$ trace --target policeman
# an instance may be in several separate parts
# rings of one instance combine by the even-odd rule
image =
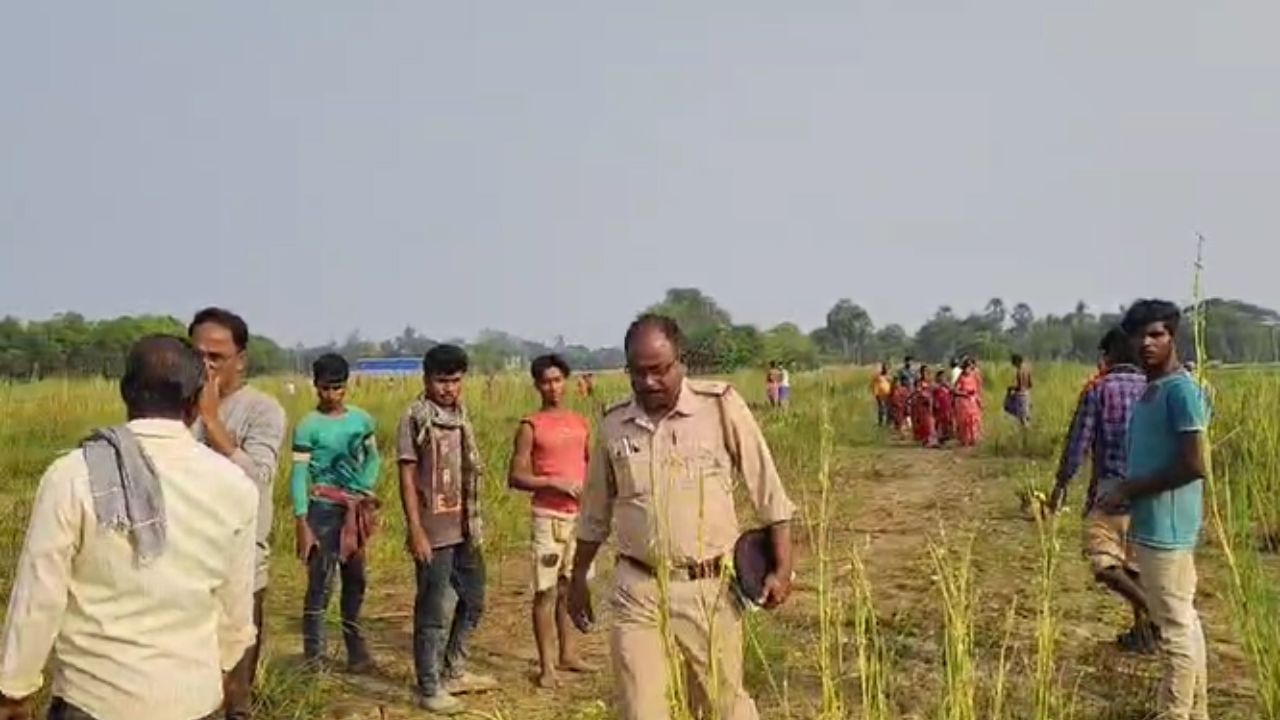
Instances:
[[[620,717],[626,720],[662,720],[669,717],[668,677],[677,673],[692,680],[686,697],[696,717],[717,716],[725,720],[754,720],[759,715],[743,684],[742,608],[730,588],[728,560],[739,532],[732,493],[736,479],[742,481],[760,520],[770,527],[773,571],[765,578],[760,604],[769,609],[784,603],[791,592],[792,562],[789,522],[795,509],[784,490],[763,435],[742,398],[725,383],[688,380],[681,360],[682,338],[677,322],[659,315],[643,315],[627,329],[625,348],[634,398],[607,410],[591,458],[583,499],[568,607],[576,626],[585,633],[595,621],[587,576],[601,543],[615,530],[618,556],[612,605],[617,620],[611,632],[611,648],[620,704]],[[660,630],[659,619],[665,617],[666,634]]]

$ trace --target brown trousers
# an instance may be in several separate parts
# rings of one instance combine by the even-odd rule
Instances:
[[[669,581],[664,603],[655,578],[627,562],[619,562],[615,572],[615,592],[612,604],[617,619],[611,633],[612,656],[619,690],[619,717],[623,720],[665,720],[670,718],[672,673],[685,686],[684,698],[697,718],[717,717],[723,720],[758,720],[757,708],[743,686],[743,637],[741,612],[725,578]],[[665,639],[659,627],[659,611],[664,605],[667,609],[669,634]]]
[[[253,620],[257,630],[257,636],[253,645],[247,649],[243,657],[228,674],[225,683],[225,706],[226,720],[248,720],[252,719],[253,701],[253,692],[265,631],[264,620],[265,589],[254,593]]]

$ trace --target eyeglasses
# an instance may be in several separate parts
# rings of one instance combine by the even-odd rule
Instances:
[[[632,377],[639,380],[648,380],[651,378],[662,378],[668,375],[673,369],[678,361],[673,360],[663,365],[647,367],[638,367],[628,364],[627,369],[628,374]]]

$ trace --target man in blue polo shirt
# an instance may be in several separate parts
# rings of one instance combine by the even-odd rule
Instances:
[[[1202,524],[1207,414],[1202,388],[1185,370],[1177,357],[1176,342],[1181,316],[1178,306],[1162,300],[1141,300],[1129,309],[1121,325],[1138,349],[1149,384],[1133,410],[1129,430],[1126,480],[1104,498],[1104,506],[1116,508],[1128,504],[1131,510],[1131,538],[1135,546],[1141,580],[1149,602],[1152,618],[1160,630],[1160,643],[1164,669],[1157,702],[1157,717],[1163,720],[1207,720],[1206,640],[1194,602],[1197,582],[1194,554]]]

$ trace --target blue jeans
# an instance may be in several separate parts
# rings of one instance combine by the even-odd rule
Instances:
[[[324,653],[324,617],[332,595],[334,572],[338,568],[341,578],[340,612],[343,636],[349,662],[368,660],[360,629],[360,613],[366,589],[365,557],[362,551],[344,563],[339,560],[341,533],[347,510],[342,506],[314,500],[310,505],[307,522],[318,543],[308,558],[308,583],[303,612],[303,631],[304,655],[309,660],[319,659]]]
[[[430,563],[416,563],[417,592],[414,609],[414,665],[420,692],[430,697],[440,691],[442,678],[461,676],[467,656],[467,641],[479,623],[483,612],[486,580],[484,563],[481,551],[469,541],[443,548],[434,548]],[[448,612],[446,604],[447,590],[451,586],[457,596],[451,627],[446,627]]]

